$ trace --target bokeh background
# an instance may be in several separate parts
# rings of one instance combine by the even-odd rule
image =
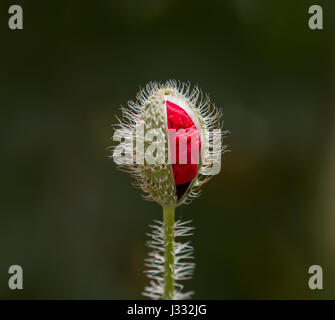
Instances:
[[[148,282],[143,274],[145,258],[148,250],[145,246],[150,222],[162,216],[158,204],[142,201],[140,193],[131,186],[131,177],[117,170],[107,151],[113,131],[111,126],[121,114],[120,109],[147,81],[176,79],[198,84],[225,113],[225,127],[232,132],[225,140],[232,152],[224,155],[221,173],[204,186],[202,196],[190,205],[177,209],[177,218],[192,220],[196,230],[192,238],[197,265],[193,279],[185,282],[186,289],[195,290],[194,299],[335,299],[335,184],[334,39],[335,1],[243,0],[226,1],[176,0],[70,1],[2,0],[0,6],[0,142],[0,299],[137,299]],[[20,3],[24,11],[24,31],[11,31],[8,27],[8,7]],[[14,264],[22,265],[24,273],[24,290],[11,291],[8,287],[8,267]],[[324,12],[324,30],[311,31],[308,27],[308,7],[313,4],[321,5]],[[308,288],[308,267],[315,264],[322,265],[324,273],[324,289],[313,291]]]

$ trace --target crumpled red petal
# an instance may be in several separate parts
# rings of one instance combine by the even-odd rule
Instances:
[[[177,129],[175,136],[174,136],[169,133],[170,141],[175,138],[175,143],[170,143],[170,155],[176,159],[175,164],[172,164],[175,184],[179,185],[187,183],[194,179],[197,174],[201,144],[200,132],[196,127],[193,121],[186,111],[176,104],[166,100],[167,120],[168,129]],[[186,149],[179,145],[179,141],[183,139],[186,140],[187,145]],[[194,151],[197,147],[198,152]],[[183,158],[187,161],[182,161]],[[191,152],[193,148],[194,152]],[[179,163],[181,162],[187,162],[185,163]]]

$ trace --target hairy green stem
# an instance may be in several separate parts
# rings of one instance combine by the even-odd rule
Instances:
[[[164,266],[164,287],[163,300],[170,300],[174,299],[174,286],[175,264],[174,250],[175,242],[175,232],[174,228],[175,216],[175,207],[163,206],[163,213],[164,235],[164,259],[165,257]]]

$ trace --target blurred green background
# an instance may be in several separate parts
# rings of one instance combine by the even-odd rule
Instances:
[[[335,298],[335,186],[334,39],[335,1],[242,0],[226,1],[175,0],[73,1],[2,0],[0,6],[0,97],[1,184],[0,194],[0,299],[137,299],[148,282],[143,274],[147,235],[152,219],[161,219],[161,210],[157,204],[143,201],[139,192],[131,186],[131,177],[117,170],[106,149],[111,143],[112,125],[121,113],[119,107],[135,97],[139,87],[152,80],[176,79],[198,84],[225,113],[225,128],[232,132],[225,141],[232,152],[223,157],[221,173],[204,186],[202,196],[191,204],[177,209],[177,218],[192,219],[196,230],[192,238],[197,263],[194,278],[184,283],[187,289],[195,290],[195,299],[308,299]],[[24,31],[11,31],[8,27],[8,7],[20,3],[24,12]],[[308,7],[313,4],[322,5],[324,13],[324,30],[311,31],[308,27]],[[8,267],[14,264],[22,265],[24,273],[24,290],[11,291],[8,287]],[[308,267],[315,264],[322,265],[324,273],[324,289],[313,291],[308,288]]]

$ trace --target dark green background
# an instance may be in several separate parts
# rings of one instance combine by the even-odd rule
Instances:
[[[17,299],[132,299],[141,298],[142,289],[148,282],[143,276],[146,234],[153,219],[161,219],[159,205],[141,200],[140,192],[131,186],[131,177],[117,170],[106,149],[111,143],[112,125],[120,114],[119,107],[134,97],[139,87],[152,80],[164,81],[170,79],[185,80],[200,86],[225,113],[225,128],[232,132],[225,141],[232,152],[224,155],[221,173],[203,188],[203,195],[190,205],[177,209],[178,218],[191,219],[196,229],[193,238],[197,266],[194,278],[184,284],[194,291],[196,299],[224,299],[251,298],[260,299],[335,298],[335,200],[334,35],[335,1],[241,0],[228,1],[178,0],[70,1],[2,0],[0,7],[0,139],[1,143],[0,190],[0,298]],[[24,31],[11,31],[8,27],[8,7],[13,4],[21,4],[24,11]],[[24,291],[11,291],[8,287],[8,267],[19,263],[24,269]],[[324,273],[324,291],[311,291],[308,287],[308,267],[314,264],[322,265]],[[324,12],[324,30],[312,31],[308,28],[308,7],[313,4],[321,4]]]

